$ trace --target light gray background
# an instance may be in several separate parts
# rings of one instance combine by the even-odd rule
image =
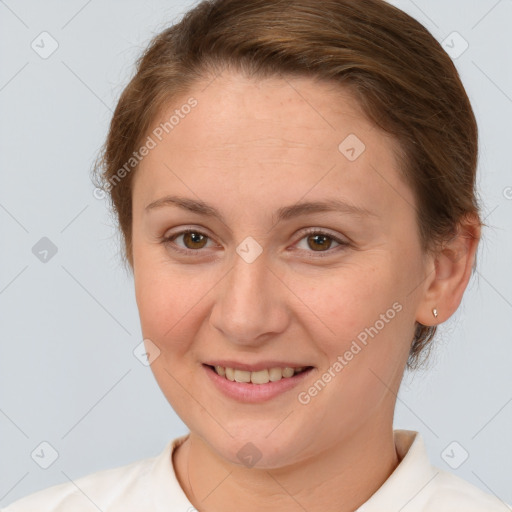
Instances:
[[[188,431],[167,403],[149,370],[131,353],[142,340],[132,281],[120,265],[116,234],[104,200],[95,199],[88,173],[105,135],[115,101],[132,72],[132,64],[151,37],[185,12],[192,2],[155,0],[139,1],[50,1],[0,0],[0,167],[1,177],[0,200],[1,250],[0,273],[1,343],[0,366],[0,507],[42,488],[158,454],[169,440]],[[456,30],[470,45],[455,61],[476,112],[480,130],[480,187],[487,227],[479,252],[479,266],[457,314],[440,329],[430,369],[405,378],[398,398],[395,427],[421,431],[433,463],[512,503],[512,386],[511,382],[512,344],[510,324],[512,309],[512,208],[511,135],[512,131],[511,0],[472,0],[405,0],[392,2],[420,20],[440,42]],[[43,30],[49,32],[60,46],[48,59],[42,59],[30,46]],[[43,440],[53,445],[59,456],[45,471],[30,456]],[[458,469],[451,469],[440,454],[455,440],[470,454]],[[43,264],[31,251],[40,238],[47,237],[59,248],[57,254]],[[460,457],[463,450],[456,445],[453,456]]]

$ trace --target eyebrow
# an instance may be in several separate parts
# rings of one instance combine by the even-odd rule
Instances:
[[[357,216],[377,216],[375,213],[365,208],[348,202],[335,199],[327,199],[320,201],[301,202],[293,205],[282,207],[277,210],[275,214],[278,222],[291,219],[298,216],[312,213],[337,212]],[[215,218],[226,224],[224,217],[216,208],[200,200],[168,195],[157,200],[149,204],[144,208],[146,212],[168,206],[175,206],[197,214]]]

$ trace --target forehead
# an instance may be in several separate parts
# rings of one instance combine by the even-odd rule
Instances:
[[[156,145],[142,161],[136,173],[134,185],[134,196],[141,195],[143,206],[163,192],[173,193],[176,187],[200,197],[205,196],[219,200],[219,186],[235,191],[242,201],[287,201],[297,201],[307,193],[309,199],[315,199],[329,192],[336,192],[356,200],[362,199],[379,208],[392,207],[399,195],[408,203],[412,202],[411,192],[400,179],[394,152],[397,142],[377,128],[366,118],[352,95],[340,86],[307,78],[276,77],[262,80],[226,73],[212,80],[197,84],[185,95],[166,106],[155,119],[150,134],[176,116],[172,128],[162,134]],[[181,109],[191,98],[197,102],[193,108]]]
[[[172,138],[184,150],[213,149],[221,152],[230,153],[230,144],[244,145],[247,150],[257,152],[257,147],[264,146],[280,151],[284,148],[300,150],[306,148],[327,151],[337,154],[338,143],[346,134],[347,129],[351,128],[363,139],[368,132],[373,133],[376,129],[365,117],[357,102],[351,93],[337,85],[307,78],[275,77],[265,79],[247,78],[241,75],[224,73],[211,81],[197,84],[189,93],[162,110],[153,125],[162,124],[192,96],[197,100],[197,105],[167,136],[172,145]],[[378,144],[373,151],[386,150],[385,144]],[[265,153],[259,152],[259,159],[265,159]]]

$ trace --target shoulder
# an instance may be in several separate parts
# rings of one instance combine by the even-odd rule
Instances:
[[[65,512],[113,511],[127,511],[142,509],[150,510],[151,506],[148,502],[151,492],[147,492],[150,484],[150,474],[157,459],[161,458],[163,454],[158,457],[150,457],[122,466],[111,469],[102,470],[67,482],[46,488],[19,499],[0,511],[5,512]],[[169,449],[168,444],[164,453]]]
[[[429,495],[424,508],[425,512],[451,512],[461,510],[468,512],[504,512],[512,510],[507,504],[497,497],[484,491],[478,487],[461,478],[456,475],[433,466],[433,468],[437,473],[435,477],[432,481],[433,487],[432,491]]]

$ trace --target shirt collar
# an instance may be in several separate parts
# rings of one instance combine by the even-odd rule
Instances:
[[[395,446],[400,462],[393,472],[378,490],[362,505],[355,512],[385,512],[399,511],[404,512],[419,510],[418,496],[425,487],[439,474],[439,470],[430,463],[424,442],[419,432],[408,430],[396,429],[394,433]],[[426,493],[422,493],[420,500],[423,501]]]
[[[167,512],[172,509],[178,512],[189,512],[194,510],[184,491],[179,483],[172,461],[172,454],[176,448],[184,442],[191,433],[188,433],[168,442],[162,454],[156,458],[155,462],[151,471],[152,493],[155,509],[158,512]]]

